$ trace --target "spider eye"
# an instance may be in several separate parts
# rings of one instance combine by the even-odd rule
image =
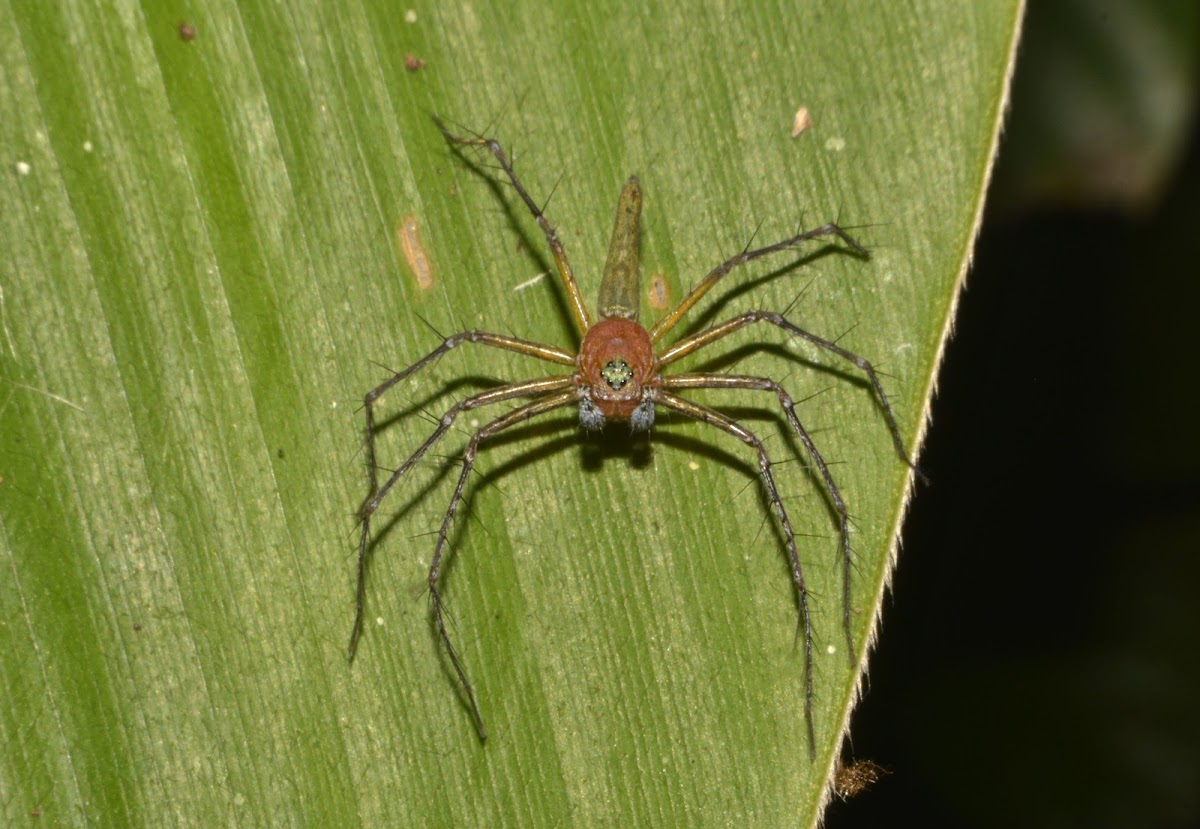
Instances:
[[[615,390],[620,390],[633,376],[634,372],[628,363],[624,359],[617,358],[607,362],[600,372],[601,377]]]

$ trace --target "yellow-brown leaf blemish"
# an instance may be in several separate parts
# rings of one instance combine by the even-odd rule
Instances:
[[[656,272],[650,278],[647,290],[647,300],[649,305],[654,311],[661,312],[665,311],[670,307],[671,301],[669,284],[663,274]]]
[[[415,215],[407,215],[402,218],[395,231],[395,237],[402,253],[416,279],[418,287],[423,291],[432,288],[434,281],[434,277],[430,259],[421,242],[418,223]]]

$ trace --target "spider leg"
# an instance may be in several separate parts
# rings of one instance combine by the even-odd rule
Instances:
[[[850,663],[854,664],[854,644],[851,626],[851,571],[852,561],[849,540],[849,514],[842,495],[829,470],[828,465],[797,416],[793,398],[775,381],[763,377],[711,374],[681,374],[662,378],[662,388],[675,389],[748,389],[774,392],[790,424],[817,468],[837,516],[843,580],[842,601],[842,618]]]
[[[663,387],[657,392],[655,402],[667,408],[725,431],[752,447],[757,452],[760,476],[765,487],[769,503],[780,523],[785,537],[800,609],[800,618],[804,632],[805,698],[804,712],[810,757],[815,752],[815,735],[812,710],[814,695],[813,670],[813,635],[806,587],[793,529],[779,493],[772,471],[771,461],[762,442],[756,435],[728,417],[714,410],[662,390],[672,378],[663,378]]]
[[[574,375],[562,375],[498,387],[465,399],[451,407],[441,418],[436,429],[401,466],[394,470],[382,487],[377,486],[374,462],[375,458],[370,403],[368,401],[368,440],[371,468],[371,491],[358,512],[362,524],[357,567],[356,613],[348,648],[348,657],[353,660],[362,630],[365,594],[365,577],[371,518],[391,489],[447,433],[460,412],[501,401],[559,391],[574,384]],[[424,364],[436,356],[436,352],[416,365]],[[394,383],[394,378],[380,388],[384,390]]]
[[[442,119],[435,116],[435,123],[447,141],[453,145],[485,147],[492,154],[543,232],[568,295],[568,304],[581,336],[592,326],[592,320],[585,301],[576,281],[564,248],[554,228],[520,181],[505,151],[497,140],[478,135],[467,137],[458,136],[451,133]]]
[[[575,355],[554,346],[528,341],[514,337],[472,330],[458,333],[445,338],[440,345],[424,357],[403,370],[396,373],[386,381],[366,394],[364,398],[364,407],[366,414],[367,462],[370,489],[368,501],[378,492],[376,456],[374,442],[375,425],[373,408],[376,401],[398,383],[442,357],[447,352],[466,342],[475,343],[527,355],[546,361],[574,367],[576,363]]]
[[[470,439],[464,452],[462,469],[455,490],[440,527],[428,577],[428,584],[434,619],[439,635],[470,704],[480,738],[486,740],[487,734],[472,686],[467,677],[460,657],[452,643],[445,622],[443,604],[438,588],[438,581],[448,536],[476,458],[479,443],[503,430],[555,409],[575,402],[578,398],[577,392],[572,388],[523,405],[493,420],[479,429]]]
[[[870,255],[865,248],[835,223],[828,224],[806,231],[772,245],[753,250],[746,249],[710,271],[675,307],[656,322],[650,333],[652,343],[658,343],[717,282],[735,268],[756,259],[798,247],[807,241],[831,235],[837,237],[860,256],[865,258]]]
[[[446,337],[440,345],[424,357],[393,376],[366,394],[364,398],[367,467],[369,486],[369,492],[359,513],[364,525],[364,540],[360,545],[359,578],[359,617],[362,611],[362,583],[365,553],[365,541],[369,527],[369,518],[375,507],[367,508],[372,501],[378,502],[399,476],[395,474],[385,488],[384,493],[380,493],[377,471],[378,467],[375,446],[375,433],[374,404],[389,390],[403,380],[436,361],[449,351],[464,343],[474,343],[520,353],[546,361],[571,366],[575,365],[575,356],[554,346],[523,340],[518,338],[481,331],[469,330]],[[360,617],[356,622],[349,649],[351,660],[356,647],[361,621]],[[424,454],[425,446],[418,454]]]
[[[928,484],[928,478],[909,456],[905,447],[892,408],[873,365],[864,358],[832,342],[796,326],[779,313],[757,310],[738,315],[725,322],[682,339],[664,351],[659,358],[660,369],[736,331],[758,322],[770,323],[825,350],[833,353],[852,363],[866,374],[880,404],[897,454],[913,471],[922,482]]]

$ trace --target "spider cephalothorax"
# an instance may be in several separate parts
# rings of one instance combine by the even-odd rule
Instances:
[[[473,688],[448,633],[438,582],[448,537],[482,441],[528,419],[573,404],[578,405],[580,425],[587,430],[601,430],[609,420],[627,422],[634,432],[652,428],[656,406],[717,427],[755,450],[760,478],[785,540],[804,638],[805,666],[805,716],[810,752],[813,746],[812,679],[813,635],[805,583],[794,531],[780,495],[766,448],[756,435],[726,415],[675,394],[690,389],[740,389],[773,393],[822,482],[837,518],[843,578],[842,615],[849,656],[855,658],[850,623],[850,574],[849,517],[844,501],[824,459],[797,416],[793,399],[779,383],[765,377],[711,373],[663,374],[667,366],[742,328],[764,321],[854,364],[865,373],[876,395],[898,454],[911,466],[892,411],[874,368],[863,358],[788,321],[783,315],[765,310],[747,312],[683,338],[656,352],[655,346],[720,279],[739,265],[827,236],[835,237],[864,259],[868,252],[836,224],[827,224],[766,247],[743,251],[715,268],[648,330],[639,322],[640,288],[639,229],[642,200],[639,179],[631,176],[622,189],[598,302],[599,319],[594,321],[582,297],[565,252],[552,226],[521,184],[499,142],[482,136],[458,137],[437,124],[451,145],[482,147],[492,154],[544,233],[567,295],[568,305],[582,339],[578,352],[510,336],[472,330],[449,336],[435,350],[368,393],[364,400],[370,492],[359,513],[362,525],[358,563],[357,610],[349,648],[352,659],[362,630],[366,565],[371,519],[390,490],[448,432],[461,412],[496,403],[524,398],[533,399],[480,426],[468,440],[454,493],[441,523],[427,580],[434,624],[468,699],[480,737],[486,740],[486,731]],[[374,404],[389,388],[466,342],[508,350],[570,368],[571,372],[499,386],[459,401],[443,415],[431,436],[379,486],[376,476]]]

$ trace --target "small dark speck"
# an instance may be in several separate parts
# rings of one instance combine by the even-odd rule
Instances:
[[[132,627],[132,629],[136,632],[140,632],[142,629],[142,625],[139,623],[134,623]]]
[[[404,63],[406,70],[410,72],[416,72],[426,67],[428,63],[424,60],[411,53],[407,53],[405,56]]]
[[[184,22],[179,24],[178,30],[179,37],[185,42],[189,42],[195,39],[197,32],[195,26],[190,23]]]
[[[277,448],[277,458],[281,459],[285,459],[285,452],[283,448]]]

